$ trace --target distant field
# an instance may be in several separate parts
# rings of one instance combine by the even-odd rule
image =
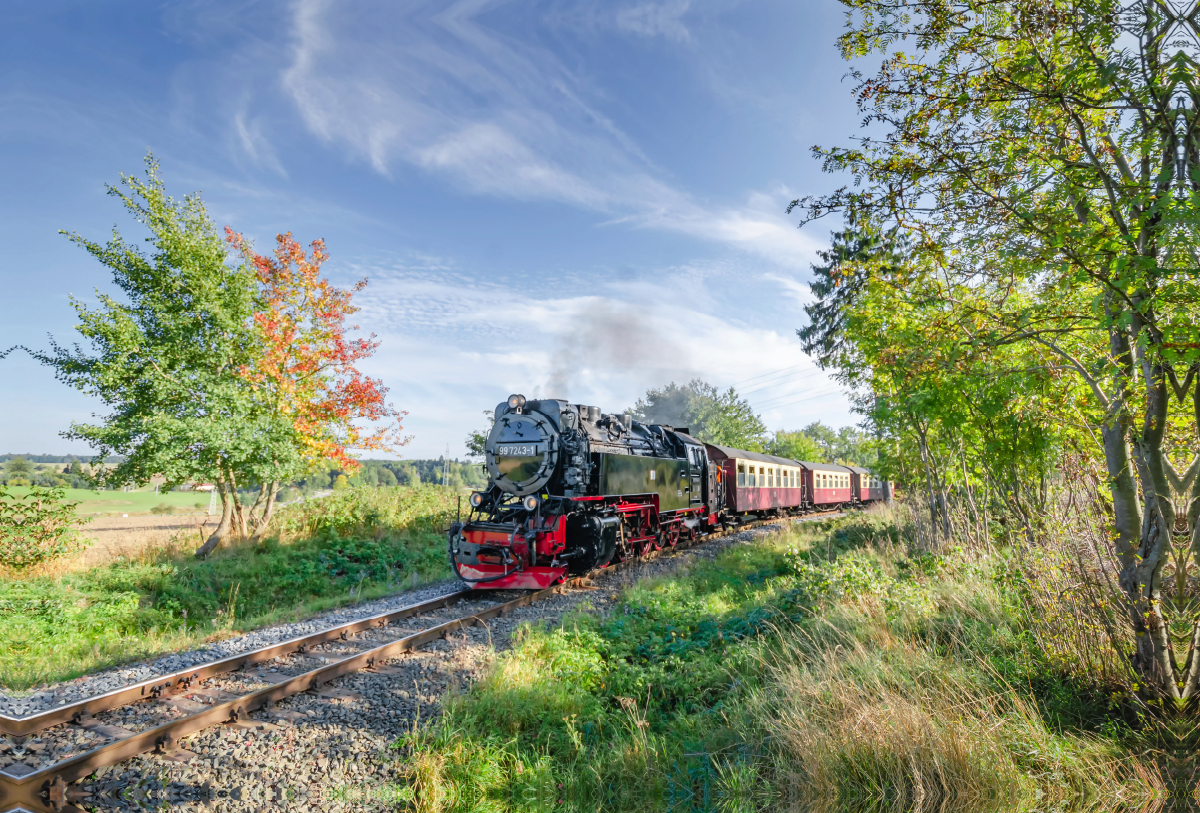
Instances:
[[[176,515],[206,513],[211,494],[204,492],[173,492],[156,494],[151,490],[128,492],[106,491],[94,491],[79,489],[66,489],[66,499],[71,502],[80,501],[76,512],[84,516],[140,515],[149,514],[151,509],[164,503],[173,507]],[[29,492],[28,487],[13,487],[8,490],[15,495],[23,496]],[[198,503],[203,507],[197,508]]]

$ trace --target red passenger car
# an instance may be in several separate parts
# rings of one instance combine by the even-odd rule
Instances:
[[[835,464],[801,462],[811,480],[812,505],[817,508],[828,508],[840,505],[851,505],[854,500],[852,486],[852,471],[847,467]]]
[[[769,455],[706,443],[709,456],[721,469],[725,486],[726,506],[735,513],[760,512],[803,507],[807,503],[802,465],[797,461]]]
[[[853,484],[855,499],[859,502],[864,504],[887,500],[886,483],[880,480],[867,469],[855,466],[850,467],[853,474]]]

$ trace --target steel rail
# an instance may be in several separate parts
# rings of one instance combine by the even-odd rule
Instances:
[[[147,752],[170,754],[182,738],[215,725],[246,720],[249,713],[305,691],[319,691],[323,685],[339,677],[374,666],[451,633],[589,583],[593,576],[619,571],[747,529],[774,523],[789,516],[740,523],[646,555],[619,562],[592,573],[450,620],[376,646],[239,697],[217,702],[203,710],[162,724],[19,776],[0,767],[0,813],[85,813],[72,800],[69,784],[90,775],[95,771]],[[357,632],[433,609],[443,608],[480,592],[466,590],[266,647],[172,675],[173,685],[161,677],[71,705],[74,714],[56,718],[58,723],[81,719],[83,707],[102,711],[146,699],[186,694],[205,677],[204,670],[224,665],[206,675],[212,676],[236,670],[228,664],[239,660],[242,667],[300,650],[305,646],[341,638],[353,626]],[[92,701],[112,701],[118,696],[126,696],[124,702],[92,706]],[[168,694],[148,692],[154,685],[175,689]],[[835,511],[803,515],[809,517],[836,515]],[[68,708],[63,706],[38,716],[46,716]],[[179,688],[180,675],[188,679],[184,689]]]
[[[23,737],[47,728],[147,699],[155,699],[178,693],[211,677],[238,670],[253,664],[270,660],[375,627],[382,627],[399,620],[449,606],[469,597],[482,597],[478,591],[468,589],[449,594],[381,614],[345,623],[257,649],[244,652],[205,664],[151,677],[145,680],[33,714],[17,717],[0,714],[0,734]]]

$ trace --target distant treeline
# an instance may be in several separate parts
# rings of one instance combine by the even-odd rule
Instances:
[[[0,463],[6,462],[12,459],[21,458],[31,463],[43,464],[54,463],[68,464],[72,462],[91,463],[91,455],[45,455],[23,454],[0,454]],[[123,458],[116,456],[109,456],[104,462],[112,464],[119,463]]]
[[[383,487],[400,485],[443,484],[456,488],[479,488],[486,484],[486,476],[480,463],[464,461],[439,459],[419,460],[365,460],[353,475],[337,467],[327,467],[286,485],[281,494],[282,501],[324,490],[352,487]],[[0,485],[34,485],[45,486],[64,485],[74,488],[91,488],[95,485],[86,477],[90,469],[87,457],[44,455],[10,455],[0,455]],[[62,465],[61,469],[34,471],[34,464]],[[256,488],[247,488],[247,493],[255,492]]]
[[[486,484],[486,476],[480,463],[467,461],[451,460],[447,463],[446,458],[434,459],[385,461],[381,460],[363,460],[357,472],[352,475],[336,467],[315,472],[307,477],[290,484],[280,495],[282,501],[288,501],[302,494],[311,494],[319,491],[352,487],[386,487],[399,485],[442,484],[444,478],[446,485],[455,488],[479,488]]]

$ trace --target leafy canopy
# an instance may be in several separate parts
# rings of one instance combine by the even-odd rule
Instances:
[[[110,484],[148,481],[152,475],[163,474],[169,487],[189,480],[210,478],[224,466],[258,456],[282,428],[267,413],[260,412],[237,372],[252,362],[255,279],[243,269],[228,263],[225,245],[197,195],[176,201],[167,195],[153,157],[148,155],[145,179],[122,176],[122,188],[110,186],[107,193],[119,199],[127,212],[150,231],[150,254],[125,240],[116,229],[104,245],[72,233],[70,239],[110,269],[114,283],[124,296],[119,298],[97,291],[95,307],[79,297],[70,298],[79,320],[78,330],[91,347],[63,347],[52,341],[51,353],[35,353],[66,384],[100,399],[111,411],[98,422],[74,422],[64,436],[86,442],[96,450],[96,464],[115,454],[124,458],[112,468],[95,467],[99,479]]]
[[[647,423],[689,428],[692,435],[706,442],[754,451],[762,451],[765,442],[766,426],[746,400],[738,396],[734,388],[722,391],[698,378],[680,386],[673,382],[662,388],[648,390],[645,397],[639,400],[630,411],[637,420]]]

